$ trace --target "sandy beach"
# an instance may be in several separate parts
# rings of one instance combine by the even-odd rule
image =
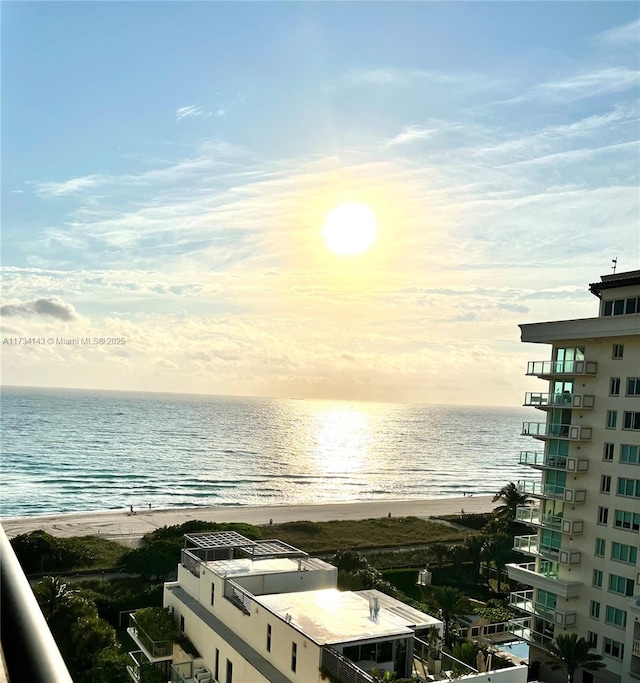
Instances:
[[[447,514],[488,512],[496,505],[491,502],[491,496],[471,496],[467,497],[427,499],[403,501],[388,501],[295,505],[221,507],[182,508],[158,510],[134,509],[134,514],[124,511],[110,511],[87,513],[78,513],[3,519],[2,524],[9,537],[39,529],[60,537],[93,535],[133,545],[146,533],[160,527],[180,524],[195,519],[217,522],[244,522],[260,525],[302,520],[319,521],[378,518],[390,515],[396,517],[413,516],[424,518]]]

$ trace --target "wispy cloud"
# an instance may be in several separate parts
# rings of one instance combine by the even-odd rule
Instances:
[[[56,197],[74,194],[88,189],[92,189],[105,182],[106,176],[96,174],[75,178],[60,182],[46,181],[36,183],[36,194],[41,197],[46,198]]]
[[[426,83],[463,86],[475,90],[495,87],[504,81],[483,73],[465,72],[444,72],[412,68],[401,68],[382,67],[378,68],[356,68],[348,70],[342,77],[347,83],[364,85],[410,87],[420,83]]]
[[[389,147],[408,144],[429,139],[439,131],[437,129],[427,128],[421,128],[417,126],[408,126],[399,134],[383,142],[383,146]]]
[[[188,118],[207,118],[212,116],[212,112],[208,111],[204,107],[193,105],[188,105],[190,106],[181,107],[176,110],[176,124]]]
[[[603,32],[597,36],[597,39],[609,45],[631,45],[640,43],[640,19],[639,19]]]

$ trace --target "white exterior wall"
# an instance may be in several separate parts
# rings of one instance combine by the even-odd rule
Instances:
[[[640,609],[629,608],[632,598],[609,592],[609,575],[613,574],[634,580],[635,596],[640,595],[640,580],[638,566],[611,560],[611,551],[613,542],[638,547],[638,532],[614,528],[615,509],[640,514],[640,499],[617,495],[618,476],[640,480],[640,465],[620,463],[621,444],[640,445],[640,431],[623,430],[623,415],[626,410],[640,412],[640,396],[625,396],[627,377],[640,377],[640,314],[523,326],[523,340],[553,344],[553,350],[546,359],[554,359],[556,348],[585,347],[585,361],[597,361],[597,374],[574,377],[574,393],[596,396],[593,410],[572,409],[572,424],[593,428],[591,442],[570,442],[569,457],[589,458],[588,473],[579,474],[567,472],[567,488],[585,489],[587,493],[585,504],[564,503],[563,518],[584,521],[583,535],[562,535],[562,547],[582,552],[581,563],[574,566],[560,566],[559,575],[560,580],[582,582],[579,597],[568,599],[558,597],[556,610],[576,610],[576,625],[570,628],[555,627],[554,633],[573,632],[586,639],[588,631],[597,634],[597,651],[604,656],[607,669],[593,674],[595,681],[626,683],[632,680],[631,671],[640,672],[640,656],[632,659],[633,641],[640,639]],[[603,311],[604,301],[631,296],[640,296],[640,286],[603,290],[599,310]],[[627,612],[627,628],[604,623],[607,605]],[[623,660],[615,659],[604,652],[605,637],[625,644]],[[614,377],[620,378],[620,392],[618,396],[609,396],[610,380]],[[606,545],[604,557],[594,557],[596,538],[604,539]],[[614,461],[604,461],[604,443],[614,443]],[[607,411],[617,410],[617,423],[615,429],[607,429]],[[623,359],[613,359],[613,344],[624,344]],[[602,587],[593,586],[594,568],[603,573]],[[603,475],[611,477],[610,492],[601,491],[601,479]],[[590,615],[591,601],[600,603],[599,619]],[[599,507],[608,509],[607,524],[599,524]],[[552,379],[547,387],[541,386],[539,391],[553,391]],[[538,410],[539,422],[545,419],[544,411]],[[544,442],[539,440],[535,447],[539,451]],[[544,358],[540,353],[531,358]]]

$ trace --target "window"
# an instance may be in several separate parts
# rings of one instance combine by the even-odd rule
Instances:
[[[215,585],[212,581],[211,586],[211,593],[210,598],[211,606],[214,606],[215,598]]]
[[[297,645],[294,641],[292,644],[291,661],[291,668],[292,672],[296,672],[297,664]]]
[[[594,600],[590,601],[590,617],[595,619],[599,619],[600,611],[600,603]]]
[[[588,630],[586,640],[590,645],[592,649],[598,648],[597,647],[597,641],[598,637],[597,633],[592,632]]]
[[[600,538],[596,538],[595,543],[595,550],[594,555],[597,557],[604,557],[606,547],[606,543],[605,539]]]
[[[627,383],[626,396],[640,396],[640,378],[634,377],[636,378],[627,378]]]
[[[537,589],[537,604],[543,607],[551,609],[555,609],[557,604],[557,595],[551,592],[541,589]]]
[[[630,412],[624,411],[624,420],[623,429],[627,430],[631,430],[640,431],[640,412]]]
[[[615,542],[612,542],[611,557],[612,560],[634,565],[636,564],[637,558],[637,547]]]
[[[617,481],[617,491],[618,495],[622,496],[640,498],[640,480],[619,477]]]
[[[604,507],[598,507],[598,521],[597,523],[601,525],[607,525],[608,519],[608,508]]]
[[[272,629],[272,627],[269,623],[267,626],[267,631],[266,648],[267,652],[271,652]]]
[[[605,612],[605,623],[622,628],[626,628],[627,620],[627,612],[609,605],[607,605]]]
[[[629,315],[640,311],[640,304],[639,297],[629,297],[627,298],[611,300],[603,302],[603,316],[609,317],[607,316]]]
[[[608,461],[613,461],[614,457],[614,443],[604,443],[603,456],[603,460]]]
[[[592,585],[597,588],[601,588],[603,584],[603,572],[599,570],[595,569],[593,571]]]
[[[618,396],[620,393],[620,377],[612,377],[610,380],[609,396]]]
[[[622,444],[620,454],[620,462],[628,464],[640,464],[640,446],[634,445]]]
[[[217,681],[219,678],[219,669],[220,657],[220,653],[218,648],[216,648],[215,653],[215,664],[214,677]]]
[[[624,349],[624,345],[620,344],[614,344],[613,346],[612,357],[614,360],[617,359],[622,359],[623,357]]]
[[[232,683],[233,677],[233,665],[231,661],[227,659],[226,662],[226,683]]]
[[[612,410],[608,410],[606,420],[606,429],[615,429],[617,422],[617,411]]]
[[[185,620],[183,615],[180,615],[180,624],[179,629],[181,634],[184,634],[185,628]]]
[[[620,529],[632,531],[636,532],[640,531],[640,513],[636,513],[620,510],[615,510],[614,521],[614,527]]]
[[[622,660],[624,656],[624,644],[606,637],[605,636],[604,641],[603,649],[604,653],[614,658]]]
[[[611,484],[611,476],[607,475],[601,475],[601,479],[600,490],[601,493],[608,493],[610,492]]]
[[[633,580],[625,577],[613,574],[609,574],[609,579],[608,590],[610,592],[629,597],[633,596],[634,590],[634,584]]]

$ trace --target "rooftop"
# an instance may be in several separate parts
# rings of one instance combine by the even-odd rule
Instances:
[[[185,534],[185,547],[189,549],[196,549],[204,551],[213,551],[211,559],[220,559],[220,551],[226,551],[229,559],[235,557],[235,551],[246,557],[259,559],[285,557],[307,557],[308,553],[277,539],[252,540],[235,531],[225,531],[221,532],[209,532],[193,534]]]
[[[291,558],[251,558],[244,557],[227,560],[208,561],[206,566],[220,576],[231,578],[252,575],[258,575],[276,573],[283,573],[299,571],[326,570],[333,567],[321,559],[303,557],[295,559]]]
[[[287,621],[319,645],[337,644],[384,637],[406,637],[412,635],[415,628],[427,628],[441,623],[438,619],[414,609],[376,590],[356,592],[342,592],[334,588],[318,590],[256,596],[254,600]],[[377,598],[379,607],[376,617],[370,607],[370,598]]]
[[[602,290],[623,287],[640,285],[640,270],[605,275],[601,276],[601,282],[597,283],[591,283],[589,286],[590,291],[599,298],[601,297]]]

